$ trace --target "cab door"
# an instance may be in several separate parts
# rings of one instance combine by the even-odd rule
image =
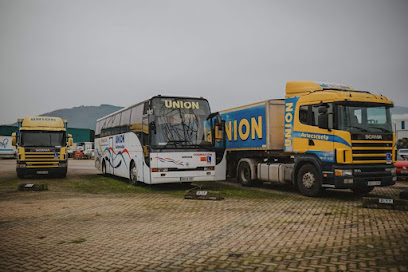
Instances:
[[[299,105],[298,112],[298,118],[295,119],[295,125],[293,135],[293,152],[298,153],[317,156],[322,162],[334,162],[335,160],[333,136],[333,103],[320,103],[318,104]]]

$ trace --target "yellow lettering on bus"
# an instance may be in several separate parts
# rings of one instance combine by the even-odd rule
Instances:
[[[178,108],[195,109],[199,109],[199,102],[185,101],[180,101],[164,100],[165,106],[167,108]]]
[[[184,103],[184,108],[189,109],[191,108],[191,102],[187,102],[189,101],[185,102]]]
[[[199,109],[199,103],[197,102],[191,102],[192,106],[192,109]]]
[[[165,100],[165,107],[168,108],[172,108],[172,101],[168,100]]]
[[[173,108],[180,108],[181,106],[180,105],[180,101],[173,101]]]
[[[258,139],[261,139],[263,137],[262,132],[262,116],[258,116],[258,122],[256,122],[256,118],[254,117],[251,118],[251,139],[255,139],[255,134],[257,135]]]
[[[248,139],[250,132],[250,125],[248,120],[244,118],[244,119],[241,120],[239,124],[239,135],[240,139],[245,141],[246,140]],[[245,125],[245,133],[243,132],[243,128]]]

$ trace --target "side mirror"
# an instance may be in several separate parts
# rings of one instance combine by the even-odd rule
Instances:
[[[318,116],[318,127],[324,129],[329,129],[328,122],[328,114],[326,113],[324,114],[322,114]]]
[[[318,109],[318,112],[321,114],[326,114],[327,112],[328,111],[326,106],[324,104],[322,107],[321,105]]]
[[[319,115],[318,118],[318,127],[324,129],[329,129],[328,118],[329,114],[328,113],[327,106],[325,105],[323,105],[318,108]]]
[[[12,145],[15,146],[16,146],[16,133],[12,133]]]
[[[149,128],[155,135],[157,133],[155,121],[151,121],[149,124]]]
[[[71,134],[68,134],[68,146],[72,146],[73,144],[73,139]]]

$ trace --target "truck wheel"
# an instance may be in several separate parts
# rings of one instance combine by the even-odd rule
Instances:
[[[260,185],[261,182],[257,180],[252,180],[252,172],[249,163],[245,162],[241,162],[239,165],[238,172],[238,179],[243,186],[253,186]]]
[[[129,183],[132,185],[139,185],[139,182],[137,180],[137,170],[134,162],[132,160],[129,172]]]
[[[359,196],[364,196],[371,192],[374,188],[375,187],[360,187],[351,189],[352,190],[354,195]]]
[[[302,195],[308,196],[311,197],[319,196],[321,194],[322,190],[321,178],[319,174],[314,166],[310,164],[304,164],[300,169],[297,176],[297,184],[300,191]]]

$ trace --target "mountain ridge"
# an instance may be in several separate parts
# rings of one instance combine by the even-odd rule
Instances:
[[[82,105],[77,107],[60,109],[45,113],[39,116],[48,116],[59,117],[68,120],[68,127],[73,128],[78,128],[91,129],[95,130],[96,120],[102,117],[124,108],[125,107],[111,105],[107,104],[102,104],[98,106],[86,106]],[[403,116],[408,115],[408,107],[395,106],[391,111],[393,116]],[[16,123],[12,125],[17,125]]]

